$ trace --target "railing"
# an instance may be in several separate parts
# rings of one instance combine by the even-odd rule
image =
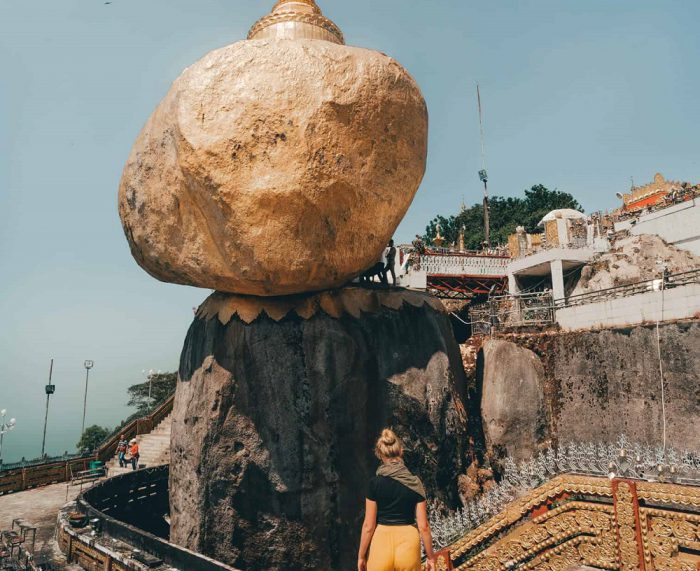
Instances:
[[[4,468],[0,473],[0,495],[25,490],[30,488],[62,482],[70,481],[72,473],[88,470],[90,462],[97,460],[105,462],[112,458],[116,452],[117,445],[122,435],[129,439],[141,434],[150,433],[173,409],[174,395],[172,395],[147,416],[133,420],[100,446],[95,453],[79,456],[61,457],[57,459],[39,460],[37,464],[27,463],[14,463],[21,465],[15,468]]]
[[[577,295],[564,299],[559,299],[554,302],[557,309],[577,306],[620,298],[662,289],[668,289],[700,282],[700,268],[690,271],[668,275],[662,278],[642,281],[626,285],[618,286]]]
[[[69,481],[73,472],[88,470],[90,462],[94,460],[94,455],[76,459],[44,464],[11,470],[7,470],[0,473],[0,495],[20,491],[39,486],[62,482]]]
[[[554,306],[551,292],[546,292],[501,296],[492,296],[489,301],[472,307],[469,311],[470,320],[474,333],[488,334],[493,330],[508,327],[521,327],[546,325],[554,322]]]
[[[174,399],[174,393],[147,416],[135,419],[122,428],[98,448],[95,455],[97,459],[105,462],[110,459],[115,455],[119,440],[123,436],[128,440],[138,435],[149,433],[172,411]]]
[[[506,247],[498,248],[493,248],[485,250],[465,250],[461,251],[453,248],[431,247],[426,247],[425,251],[422,255],[458,256],[480,257],[497,258],[504,258],[509,259],[510,255]]]
[[[35,466],[65,462],[71,460],[77,460],[85,458],[92,459],[93,454],[89,453],[77,454],[65,454],[51,457],[47,456],[30,460],[21,459],[21,461],[10,463],[3,463],[0,467],[0,473],[11,470],[15,470],[23,468],[27,468]]]
[[[419,261],[420,269],[425,271],[429,274],[446,275],[471,275],[504,276],[510,259],[509,257],[485,255],[473,256],[463,253],[456,253],[453,255],[447,256],[426,254],[420,256]]]

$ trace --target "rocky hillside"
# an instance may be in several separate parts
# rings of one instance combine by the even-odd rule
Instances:
[[[611,250],[598,255],[582,271],[579,280],[571,296],[652,279],[659,278],[662,270],[662,264],[666,263],[671,274],[700,268],[700,258],[688,251],[680,249],[666,243],[658,235],[626,236],[615,241]]]

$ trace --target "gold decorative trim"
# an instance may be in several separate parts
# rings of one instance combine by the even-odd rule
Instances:
[[[322,39],[340,44],[345,43],[343,34],[339,27],[329,19],[323,16],[320,9],[313,0],[280,0],[273,8],[272,12],[258,20],[251,28],[247,36],[248,40],[258,39],[264,37],[263,32],[268,27],[290,22],[309,25],[321,29],[328,35]],[[297,30],[293,37],[305,38],[305,34]],[[294,4],[303,5],[295,8]]]
[[[209,296],[197,310],[196,316],[203,319],[210,319],[216,316],[222,324],[227,325],[235,315],[244,323],[250,324],[263,314],[275,321],[279,321],[290,315],[296,315],[306,321],[321,311],[336,320],[345,314],[358,318],[364,313],[376,313],[385,308],[399,310],[406,304],[415,307],[428,306],[442,313],[446,313],[444,306],[439,300],[427,294],[403,289],[380,290],[351,286],[345,288],[318,293],[279,297],[263,297],[229,294],[217,292]]]
[[[536,507],[565,493],[586,493],[590,495],[596,495],[612,497],[612,489],[609,481],[604,479],[572,475],[568,476],[558,476],[522,497],[513,501],[507,509],[469,533],[450,547],[454,559],[473,549],[489,537],[498,533],[517,522],[528,514]]]
[[[700,551],[700,514],[696,511],[700,504],[700,488],[692,486],[586,476],[564,475],[553,479],[509,504],[504,510],[448,547],[452,562],[462,562],[455,568],[459,571],[506,571],[514,568],[532,571],[565,571],[578,565],[617,571],[640,570],[698,571],[698,560],[690,553]],[[566,502],[542,514],[540,507],[555,500]],[[567,499],[574,495],[585,499]],[[473,550],[478,552],[464,560]]]
[[[615,511],[615,519],[617,524],[618,556],[621,571],[645,571],[644,561],[640,561],[639,552],[640,536],[638,518],[638,503],[634,483],[626,481],[616,481],[613,486]]]
[[[316,13],[320,14],[321,10],[320,9],[314,0],[278,0],[274,6],[271,12],[275,12],[281,9],[286,5],[291,4],[304,4],[310,8]]]

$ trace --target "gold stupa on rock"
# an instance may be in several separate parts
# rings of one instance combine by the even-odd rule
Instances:
[[[317,39],[324,40],[338,44],[345,44],[343,34],[336,24],[324,16],[314,0],[279,0],[270,13],[256,22],[249,32],[248,39]]]

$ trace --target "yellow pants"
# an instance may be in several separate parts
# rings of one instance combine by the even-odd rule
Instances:
[[[370,546],[367,567],[367,571],[421,571],[421,557],[419,532],[416,527],[411,525],[395,526],[377,525]]]

